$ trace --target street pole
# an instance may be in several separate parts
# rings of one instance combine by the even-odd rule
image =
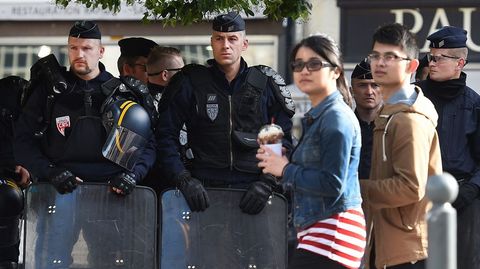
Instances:
[[[453,176],[447,173],[442,174],[429,177],[427,184],[426,191],[428,198],[432,201],[433,205],[427,216],[428,224],[428,250],[427,269],[457,269],[457,240],[456,236],[457,222],[456,210],[451,205],[457,196],[458,192],[458,184]]]

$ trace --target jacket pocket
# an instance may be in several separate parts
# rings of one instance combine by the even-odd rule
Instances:
[[[419,214],[421,206],[417,203],[409,205],[402,207],[396,208],[382,209],[382,215],[387,223],[403,231],[409,232],[414,230],[418,223],[419,218]]]

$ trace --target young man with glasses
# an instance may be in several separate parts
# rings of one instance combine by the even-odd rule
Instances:
[[[420,88],[410,84],[410,79],[418,65],[418,49],[413,35],[402,25],[394,23],[379,27],[373,36],[373,47],[368,59],[370,63],[373,78],[380,87],[383,97],[384,104],[375,120],[375,127],[373,133],[373,144],[371,170],[369,180],[360,180],[362,194],[367,218],[368,244],[365,264],[371,268],[424,269],[427,256],[427,238],[426,215],[429,201],[425,194],[426,185],[428,176],[442,173],[442,168],[438,138],[435,128],[438,116],[432,104],[423,94]]]
[[[424,90],[426,96],[432,101],[439,115],[439,124],[437,128],[439,136],[444,170],[453,175],[457,180],[460,186],[457,198],[452,204],[457,210],[457,254],[458,268],[467,269],[480,268],[480,262],[477,257],[480,250],[480,203],[478,199],[480,192],[480,97],[476,92],[466,85],[466,74],[462,71],[467,62],[468,50],[466,45],[467,33],[464,29],[452,26],[445,26],[427,37],[430,42],[429,64],[430,74],[427,79],[417,84]]]
[[[171,114],[171,124],[159,124],[157,129],[158,153],[163,165],[169,168],[171,176],[185,197],[191,211],[205,211],[209,206],[209,197],[204,187],[228,187],[248,189],[238,205],[246,214],[258,214],[265,206],[276,185],[275,181],[262,175],[255,156],[258,145],[256,141],[258,132],[263,125],[271,123],[272,119],[284,129],[283,147],[291,149],[291,118],[295,112],[293,102],[282,78],[270,68],[265,66],[257,66],[249,67],[241,55],[249,47],[245,31],[245,22],[238,13],[231,12],[214,17],[212,27],[211,44],[214,58],[207,62],[208,66],[194,65],[187,65],[172,78],[162,97],[158,111]],[[184,124],[188,130],[188,141],[193,153],[193,169],[187,170],[178,153],[178,134]]]

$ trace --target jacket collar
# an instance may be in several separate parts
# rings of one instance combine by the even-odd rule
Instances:
[[[338,98],[342,98],[339,91],[338,90],[333,92],[333,93],[329,95],[316,106],[310,109],[305,115],[306,118],[309,117],[313,119],[320,117],[320,116],[332,103],[336,102]]]

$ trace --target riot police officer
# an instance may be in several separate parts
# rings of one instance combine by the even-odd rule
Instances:
[[[94,21],[77,21],[70,30],[67,47],[70,64],[70,69],[61,68],[58,63],[44,62],[45,68],[38,68],[44,71],[40,76],[46,76],[40,83],[33,82],[33,89],[30,96],[26,102],[17,125],[15,140],[15,155],[18,161],[38,177],[40,181],[50,182],[60,194],[73,192],[80,182],[108,182],[110,188],[115,194],[126,195],[133,191],[137,183],[142,180],[155,161],[155,148],[149,145],[154,143],[149,116],[143,108],[135,102],[135,94],[128,92],[127,88],[108,72],[100,61],[104,54],[99,27]],[[89,249],[89,260],[93,262],[103,260],[95,257],[99,252],[94,249],[100,247],[90,243],[97,237],[95,230],[90,230],[85,220],[80,219],[73,223],[74,227],[65,227],[78,236],[81,228]],[[63,266],[68,266],[74,261],[70,256],[72,245],[57,245]],[[125,144],[125,141],[139,141],[138,145]],[[112,83],[119,87],[111,87]]]
[[[121,77],[130,76],[142,81],[142,83],[147,84],[148,80],[147,72],[146,68],[147,58],[150,52],[154,47],[158,46],[157,43],[149,39],[144,38],[140,37],[132,37],[128,38],[125,38],[118,41],[118,46],[119,44],[121,54],[117,62],[117,66]]]
[[[106,96],[102,85],[114,78],[99,60],[103,57],[104,49],[101,43],[101,35],[98,25],[91,21],[79,21],[71,28],[68,39],[68,53],[70,64],[70,71],[63,68],[51,73],[59,73],[67,85],[64,89],[54,91],[44,83],[39,83],[34,88],[24,107],[24,112],[18,122],[17,132],[15,141],[16,149],[15,153],[18,161],[27,167],[41,180],[48,181],[54,185],[60,193],[72,192],[79,182],[109,182],[113,190],[120,194],[128,194],[138,181],[142,180],[155,160],[155,152],[146,148],[131,171],[109,160],[102,155],[102,148],[107,138],[107,131],[103,126],[101,115],[111,95]]]
[[[160,113],[165,113],[170,121],[159,123],[156,129],[156,135],[158,142],[158,155],[164,166],[169,168],[172,177],[183,194],[192,211],[202,211],[209,207],[209,199],[204,187],[230,187],[247,189],[239,204],[243,212],[250,214],[257,214],[263,209],[275,186],[275,179],[261,176],[255,156],[258,145],[256,141],[257,134],[261,126],[270,123],[273,117],[276,124],[280,125],[285,133],[283,144],[287,149],[291,148],[291,118],[295,112],[293,102],[282,78],[270,68],[265,66],[257,66],[249,67],[240,54],[248,48],[248,42],[245,31],[245,22],[238,13],[232,12],[215,17],[213,23],[211,41],[214,58],[208,61],[208,67],[200,65],[187,65],[172,78],[163,95],[159,107]],[[187,170],[181,161],[178,152],[178,134],[184,123],[187,127],[189,144],[193,153],[193,163],[191,171]]]
[[[23,194],[19,187],[26,187],[30,181],[30,174],[26,169],[16,163],[13,154],[13,149],[12,145],[14,130],[14,123],[20,112],[20,106],[22,94],[24,89],[29,83],[22,78],[15,76],[9,76],[0,80],[0,92],[2,95],[0,102],[0,269],[13,269],[17,268],[19,253],[19,245],[20,241],[19,232],[19,219],[23,209]]]

